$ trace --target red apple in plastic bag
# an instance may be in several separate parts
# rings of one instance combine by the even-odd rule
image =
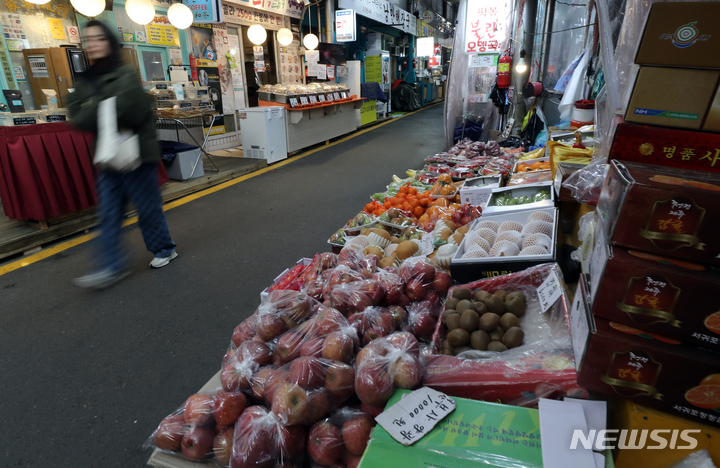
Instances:
[[[388,335],[389,333],[385,331],[382,327],[378,326],[373,326],[366,331],[363,336],[363,344],[366,346],[372,341],[378,338],[380,338]]]
[[[405,352],[414,355],[415,357],[419,357],[420,348],[419,347],[419,343],[416,337],[412,334],[408,332],[396,332],[387,338],[388,342],[394,347]]]
[[[327,466],[339,461],[343,452],[343,442],[341,433],[339,429],[328,421],[316,423],[309,431],[307,451],[311,459],[320,465]]]
[[[269,405],[273,404],[272,403],[275,391],[281,386],[289,382],[289,371],[282,369],[275,369],[267,378],[264,383],[263,390],[265,398],[265,402]]]
[[[260,317],[259,323],[257,329],[257,335],[266,342],[271,340],[283,333],[286,329],[285,322],[278,316],[268,314]]]
[[[350,453],[357,456],[361,456],[364,452],[368,444],[371,433],[375,425],[374,420],[368,415],[360,415],[347,421],[343,424],[341,433],[345,446]]]
[[[308,340],[304,342],[300,349],[300,355],[308,357],[322,357],[324,338],[320,337],[316,337]]]
[[[180,451],[182,439],[189,427],[185,421],[182,414],[173,414],[163,419],[159,425],[154,435],[154,443],[157,448],[161,450],[176,451]]]
[[[317,390],[309,393],[308,395],[307,410],[304,422],[303,423],[307,425],[311,425],[324,418],[330,410],[330,403],[328,399],[328,395],[322,390]]]
[[[310,357],[301,357],[291,362],[289,369],[290,382],[306,389],[314,389],[320,387],[325,382],[325,373],[322,362],[318,358]]]
[[[264,385],[266,380],[277,368],[273,366],[269,366],[261,369],[251,378],[251,392],[253,397],[259,400],[264,400],[265,393],[264,392]]]
[[[194,427],[184,434],[181,444],[183,456],[191,460],[202,460],[213,454],[213,446],[215,435],[216,435],[214,429],[207,427]]]
[[[345,323],[346,319],[340,312],[333,308],[326,307],[320,310],[319,310],[314,320],[319,335],[326,335],[332,332],[340,329],[340,325]]]
[[[380,282],[371,280],[366,280],[352,284],[356,289],[361,292],[368,296],[371,300],[373,306],[377,306],[381,302],[384,297],[386,293],[384,288]]]
[[[276,354],[279,356],[281,363],[287,363],[292,361],[300,356],[304,338],[301,334],[290,331],[282,335],[277,342]]]
[[[357,468],[363,456],[354,455],[347,450],[342,454],[342,461],[345,465],[345,468]]]
[[[250,324],[247,320],[240,323],[235,329],[232,336],[232,341],[235,346],[240,346],[243,342],[251,339],[257,333],[253,330]]]
[[[347,306],[349,313],[360,312],[373,305],[372,299],[366,294],[358,291],[351,294]]]
[[[452,285],[452,278],[447,272],[443,271],[436,272],[436,274],[434,279],[432,283],[432,289],[437,292],[444,296]]]
[[[217,462],[223,465],[228,465],[230,462],[232,451],[234,428],[230,428],[216,435],[213,444],[213,453]]]
[[[336,331],[328,334],[322,345],[322,358],[343,362],[350,362],[353,357],[354,345],[351,337],[345,333],[340,331]]]
[[[393,317],[395,324],[395,328],[399,330],[404,326],[407,320],[407,313],[403,307],[396,305],[392,305],[387,308]]]
[[[389,366],[389,373],[393,378],[393,382],[395,387],[403,389],[415,389],[420,386],[423,376],[423,372],[422,367],[417,357],[409,354],[405,354]]]
[[[328,367],[325,374],[325,387],[328,394],[336,401],[342,402],[353,396],[355,393],[354,383],[355,379],[355,371],[353,367],[339,362],[335,362]]]
[[[305,455],[306,449],[307,433],[305,427],[301,426],[277,426],[277,445],[283,457],[297,458]]]
[[[361,401],[371,406],[383,406],[391,397],[394,391],[393,382],[391,378],[381,365],[375,364],[366,364],[356,371],[355,386],[355,390]]]
[[[427,292],[426,282],[419,278],[412,278],[407,284],[405,289],[405,293],[410,301],[414,302],[418,302],[424,299]]]
[[[302,424],[306,417],[308,409],[308,392],[299,386],[291,383],[285,383],[276,390],[273,395],[272,406],[272,411],[281,423],[288,425]]]
[[[245,396],[242,392],[231,392],[229,393],[221,393],[217,395],[214,405],[213,414],[216,423],[225,426],[229,426],[235,424],[247,405],[247,400]]]
[[[251,359],[261,366],[265,366],[271,364],[272,360],[272,353],[266,344],[255,341],[244,341],[238,348],[236,354],[236,359],[241,362],[247,359]]]
[[[418,337],[427,338],[432,336],[434,332],[436,325],[436,320],[431,316],[429,312],[421,311],[414,316],[412,322],[412,330],[414,334]]]
[[[187,424],[193,426],[205,426],[214,422],[213,419],[214,397],[207,394],[194,394],[187,399],[184,406],[184,418]]]

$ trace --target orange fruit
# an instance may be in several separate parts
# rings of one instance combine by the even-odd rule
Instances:
[[[720,334],[720,312],[715,312],[709,316],[705,319],[704,324],[708,330],[716,334]]]
[[[706,377],[701,381],[700,386],[709,385],[720,385],[720,374],[713,374]]]
[[[398,193],[403,194],[407,194],[408,192],[408,187],[406,186],[401,186],[398,192]]]
[[[440,207],[446,207],[448,206],[448,202],[447,199],[443,198],[438,198],[440,199],[435,200],[434,205]]]
[[[621,324],[614,322],[611,321],[610,324],[611,327],[621,332],[633,335],[638,335],[643,333],[644,332],[636,328]]]
[[[413,212],[415,216],[419,217],[423,215],[424,213],[424,209],[420,206],[416,206],[418,207],[415,207]]]
[[[375,206],[373,203],[369,203],[365,205],[365,211],[369,213],[370,213],[375,210]]]
[[[391,207],[392,205],[392,201],[391,203],[390,199],[386,199],[383,205],[386,209]]]
[[[686,392],[685,399],[692,405],[700,408],[712,410],[720,408],[720,385],[711,384],[713,385],[703,385],[693,388]]]

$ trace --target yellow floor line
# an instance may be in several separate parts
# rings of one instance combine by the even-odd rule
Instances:
[[[219,191],[244,181],[271,171],[346,141],[415,113],[434,107],[437,103],[430,106],[408,113],[396,118],[351,134],[333,142],[318,147],[262,169],[184,197],[164,205],[164,212]],[[98,236],[98,232],[93,232],[58,244],[4,265],[0,266],[0,276],[45,259],[51,256],[91,240]],[[137,215],[123,221],[123,227],[135,224],[138,220]]]

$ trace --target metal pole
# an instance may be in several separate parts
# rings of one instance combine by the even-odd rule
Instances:
[[[326,42],[328,41],[323,41],[322,33],[321,20],[320,3],[316,4],[317,16],[317,21],[318,33],[317,35],[320,42]]]
[[[326,20],[326,42],[331,43],[335,43],[335,0],[326,0],[325,10]]]
[[[526,0],[522,16],[523,27],[515,31],[515,38],[522,38],[516,44],[516,48],[513,57],[513,68],[520,59],[520,51],[525,49],[525,60],[527,64],[527,71],[521,74],[515,72],[515,68],[511,71],[514,81],[516,89],[514,103],[515,103],[514,116],[515,121],[518,125],[513,133],[520,134],[521,124],[527,111],[522,93],[524,87],[527,82],[532,66],[533,59],[532,55],[535,27],[537,7],[537,0]]]

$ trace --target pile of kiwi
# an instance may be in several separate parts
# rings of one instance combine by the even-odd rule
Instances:
[[[445,303],[445,309],[441,316],[441,320],[448,330],[447,338],[443,342],[443,348],[440,354],[451,355],[457,355],[462,352],[470,350],[502,352],[519,346],[523,343],[524,333],[520,326],[519,318],[525,314],[527,298],[521,291],[510,292],[503,290],[498,290],[492,294],[483,290],[478,290],[474,292],[467,288],[460,287],[454,289],[451,297]]]

